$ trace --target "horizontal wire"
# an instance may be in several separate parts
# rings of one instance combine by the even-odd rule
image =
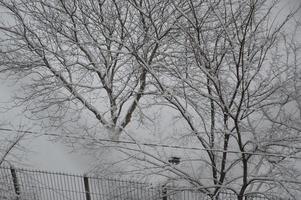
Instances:
[[[255,152],[245,151],[227,150],[211,148],[207,148],[191,147],[175,145],[160,144],[154,143],[149,143],[133,141],[119,140],[118,141],[109,139],[99,138],[90,138],[82,136],[58,135],[60,134],[50,133],[45,133],[41,134],[37,132],[31,131],[10,129],[8,128],[0,128],[0,131],[8,131],[13,132],[26,133],[38,135],[52,136],[55,137],[61,137],[74,139],[89,140],[97,142],[104,142],[120,144],[127,144],[154,147],[170,148],[177,149],[195,150],[204,151],[208,151],[224,153],[239,154],[244,154],[262,156],[268,156],[286,158],[300,159],[301,161],[301,157],[299,156],[284,154],[275,153]],[[295,147],[295,149],[300,150],[301,150],[301,148]]]
[[[129,144],[134,145],[138,145],[155,147],[172,148],[181,149],[194,150],[209,151],[213,151],[231,153],[240,153],[255,155],[267,156],[280,157],[290,158],[301,159],[301,157],[288,155],[281,154],[253,152],[242,152],[238,151],[230,150],[210,149],[193,147],[189,147],[174,145],[159,144],[151,143],[139,143],[131,141],[116,141],[108,139],[103,139],[99,138],[97,139],[93,138],[89,138],[81,136],[74,136],[62,135],[51,133],[47,133],[41,134],[37,132],[31,131],[27,131],[17,130],[6,128],[0,128],[0,130],[4,131],[17,132],[34,134],[39,135],[43,135],[57,137],[63,137],[77,139],[90,140],[104,142]],[[272,179],[267,177],[263,177],[257,176],[259,177],[251,177],[262,181],[267,181],[282,182],[291,183],[301,185],[301,181],[296,181],[281,179]]]

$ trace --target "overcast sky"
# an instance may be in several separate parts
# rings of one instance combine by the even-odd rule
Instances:
[[[86,171],[91,167],[90,162],[90,158],[87,156],[81,155],[74,153],[70,153],[71,149],[67,148],[63,144],[50,142],[47,137],[40,137],[30,141],[25,141],[24,145],[28,147],[31,151],[26,154],[23,161],[25,167],[34,168],[38,168],[47,170],[64,171],[84,173]],[[26,124],[27,128],[34,127],[33,121],[32,123],[24,117],[20,108],[9,111],[11,112],[0,113],[0,117],[5,120],[5,121],[15,125]],[[0,80],[0,105],[4,105],[13,95],[17,88],[10,82],[6,80]],[[287,6],[288,8],[292,8],[300,2],[300,0],[282,0],[283,5]],[[301,13],[299,12],[297,16],[301,18]],[[6,134],[0,134],[3,138]]]

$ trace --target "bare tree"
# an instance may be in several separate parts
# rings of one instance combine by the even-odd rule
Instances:
[[[99,124],[107,129],[112,139],[116,140],[131,121],[141,99],[170,107],[178,112],[194,144],[206,151],[192,165],[203,169],[193,174],[182,165],[174,166],[164,159],[160,152],[143,148],[137,143],[139,149],[126,146],[114,145],[119,151],[141,163],[147,163],[144,167],[159,175],[186,181],[200,191],[214,198],[224,189],[232,190],[241,199],[253,192],[265,193],[269,191],[292,195],[301,188],[282,181],[289,179],[299,181],[299,171],[289,164],[293,161],[290,156],[298,156],[300,141],[300,75],[299,58],[300,47],[287,27],[298,8],[281,19],[276,19],[279,9],[277,2],[265,0],[248,0],[189,1],[133,0],[122,1],[110,0],[69,1],[23,0],[0,0],[1,4],[13,18],[11,22],[3,23],[0,28],[6,36],[1,42],[1,71],[26,80],[24,87],[24,95],[17,98],[18,102],[27,105],[26,110],[39,119],[46,119],[51,122],[49,126],[64,127],[64,131],[77,132],[69,126],[82,120],[87,133],[92,137],[99,132]]]
[[[23,86],[24,93],[17,98],[17,103],[24,104],[28,113],[33,114],[28,116],[38,119],[47,119],[51,127],[60,127],[64,124],[72,125],[82,119],[90,134],[92,128],[100,125],[109,131],[109,137],[117,141],[123,129],[131,122],[133,114],[147,87],[147,71],[133,59],[133,51],[138,50],[142,37],[136,30],[140,25],[137,19],[136,11],[131,3],[124,1],[46,1],[20,1],[1,1],[1,5],[5,10],[7,17],[12,17],[11,21],[3,22],[0,29],[5,36],[1,43],[1,71],[27,81]],[[71,132],[75,130],[70,128],[65,130]],[[158,46],[153,50],[154,54]]]
[[[15,159],[11,158],[13,156],[14,158],[14,156],[18,157],[16,151],[22,151],[25,149],[20,146],[20,144],[22,139],[24,138],[25,134],[26,133],[18,134],[12,133],[9,131],[7,134],[7,130],[10,130],[8,129],[4,128],[0,128],[1,132],[0,147],[0,166],[4,166],[2,165],[6,162],[8,162],[10,165],[13,161],[14,162]]]
[[[139,56],[140,61],[149,71],[153,78],[154,84],[160,93],[159,99],[163,98],[165,103],[178,111],[191,133],[206,151],[207,157],[201,159],[198,164],[205,170],[205,174],[211,174],[211,181],[208,182],[208,176],[197,179],[189,174],[179,177],[201,188],[210,188],[203,191],[214,197],[223,189],[229,189],[235,192],[239,199],[252,192],[285,192],[289,195],[294,196],[293,191],[300,190],[300,186],[293,186],[279,180],[298,180],[300,175],[296,175],[296,167],[290,166],[293,161],[288,157],[284,157],[263,156],[267,154],[276,154],[297,155],[300,150],[300,112],[299,108],[300,96],[300,49],[289,31],[284,31],[287,25],[299,8],[291,12],[281,19],[276,17],[279,13],[279,4],[269,1],[173,1],[175,15],[178,20],[176,24],[167,50],[168,54],[162,54],[154,64],[150,65]],[[239,152],[234,156],[232,151]],[[176,168],[171,169],[176,174]],[[260,156],[255,154],[261,152]]]

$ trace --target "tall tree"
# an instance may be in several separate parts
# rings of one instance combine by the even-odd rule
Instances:
[[[283,180],[298,180],[299,175],[295,173],[296,167],[289,166],[294,161],[284,156],[276,159],[270,154],[279,155],[300,155],[300,110],[299,106],[300,90],[300,47],[289,30],[289,24],[299,7],[282,17],[284,13],[279,12],[279,3],[270,1],[173,1],[174,13],[178,20],[174,27],[174,33],[170,35],[171,39],[167,49],[168,54],[162,54],[160,61],[153,65],[142,62],[153,77],[153,82],[160,93],[159,98],[165,103],[178,111],[191,133],[199,143],[200,147],[206,150],[206,155],[196,164],[207,170],[202,171],[205,177],[197,178],[190,175],[180,176],[180,178],[188,181],[201,188],[210,188],[203,191],[214,197],[223,189],[227,188],[234,191],[240,200],[250,192],[286,192],[290,195],[295,196],[291,192],[301,187],[279,181]],[[175,168],[170,169],[176,174]]]
[[[140,43],[147,39],[137,31],[142,26],[139,21],[143,20],[143,14],[134,9],[134,4],[124,1],[105,0],[101,1],[67,1],[57,0],[49,1],[43,0],[35,1],[23,0],[9,1],[3,0],[1,4],[7,18],[12,20],[2,20],[1,31],[5,36],[1,41],[1,71],[25,81],[23,86],[24,92],[17,97],[17,102],[25,105],[30,117],[37,119],[47,119],[48,125],[52,127],[60,127],[64,124],[68,124],[70,133],[75,130],[70,128],[72,124],[84,119],[88,130],[100,125],[108,131],[110,138],[117,140],[125,127],[129,124],[136,109],[147,87],[147,72],[133,57],[133,51],[139,50]],[[153,55],[158,47],[154,47]]]

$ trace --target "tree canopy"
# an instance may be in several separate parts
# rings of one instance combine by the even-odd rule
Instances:
[[[232,0],[196,1],[177,0],[173,1],[151,0],[88,0],[84,1],[74,0],[0,0],[0,4],[10,20],[3,20],[0,29],[3,35],[0,45],[0,72],[22,81],[23,93],[15,98],[17,104],[25,104],[25,112],[32,118],[40,121],[45,127],[60,127],[67,132],[75,133],[79,128],[92,137],[101,135],[99,128],[105,129],[112,140],[117,141],[131,122],[136,121],[133,117],[137,111],[143,112],[141,105],[165,107],[175,112],[186,131],[180,136],[190,136],[193,144],[205,150],[195,162],[191,160],[191,166],[198,166],[197,176],[186,169],[187,165],[172,166],[155,154],[140,148],[134,150],[125,148],[122,150],[126,155],[155,168],[151,173],[185,181],[194,187],[214,198],[221,190],[228,189],[236,193],[239,199],[252,192],[273,192],[294,197],[300,189],[300,185],[292,184],[281,180],[300,180],[300,171],[290,156],[300,156],[301,87],[300,44],[298,40],[300,21],[295,17],[301,5],[288,12],[281,10],[279,2],[264,0],[250,0],[246,1]]]

